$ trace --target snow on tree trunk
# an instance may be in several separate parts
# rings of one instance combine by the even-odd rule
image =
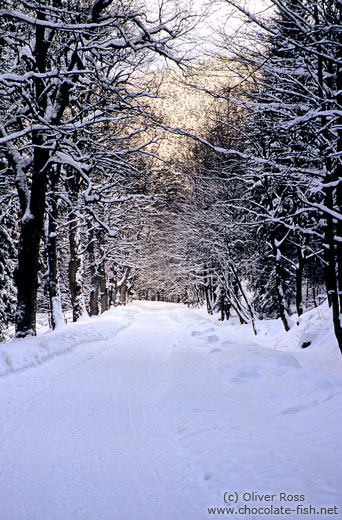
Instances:
[[[101,313],[102,313],[108,310],[110,305],[109,302],[109,291],[107,285],[107,278],[105,261],[102,261],[100,267],[100,297]]]
[[[59,271],[57,249],[57,221],[58,217],[57,202],[57,196],[55,192],[57,186],[58,176],[58,169],[51,173],[51,181],[50,185],[51,191],[47,204],[47,211],[45,226],[45,252],[47,267],[47,280],[46,284],[49,297],[50,305],[51,326],[54,330],[65,323],[62,307],[61,298],[59,278]]]
[[[291,321],[289,317],[289,312],[287,308],[287,304],[284,292],[283,281],[283,276],[281,264],[281,252],[279,248],[280,243],[273,237],[272,244],[274,253],[275,263],[275,289],[277,296],[279,308],[279,312],[281,320],[283,324],[285,331],[289,331],[291,327]]]
[[[88,242],[88,246],[87,247],[89,263],[90,281],[91,288],[90,290],[89,305],[89,309],[90,315],[98,315],[99,313],[98,299],[99,293],[99,287],[97,269],[96,262],[95,247],[95,243],[94,230],[91,222],[89,221],[87,222],[88,234],[87,238]]]
[[[42,233],[45,209],[46,187],[46,167],[48,158],[48,154],[42,149],[40,149],[43,144],[43,137],[37,133],[33,133],[32,140],[35,146],[33,157],[31,192],[28,205],[22,204],[22,215],[20,237],[19,241],[18,262],[15,272],[14,277],[17,289],[16,332],[16,337],[24,337],[28,335],[36,335],[36,320],[39,259],[40,244]],[[19,195],[22,201],[24,199],[21,186],[18,185]]]
[[[298,316],[301,316],[303,313],[303,298],[302,289],[303,277],[303,273],[305,262],[305,257],[303,254],[301,247],[297,247],[297,253],[298,261],[296,265],[296,271],[295,269],[296,279],[296,308]]]
[[[81,245],[78,222],[77,215],[72,211],[70,215],[69,232],[70,258],[69,265],[69,283],[73,315],[73,322],[76,322],[82,315],[87,313],[84,298],[83,269],[83,259],[81,251]]]
[[[337,54],[338,62],[336,76],[336,104],[339,109],[339,115],[336,122],[337,139],[336,150],[336,156],[333,160],[335,169],[334,176],[337,182],[336,191],[336,208],[341,215],[342,213],[342,34],[341,30],[342,18],[342,3],[339,7],[339,16],[340,30],[337,37],[338,47]],[[336,297],[333,298],[333,317],[335,334],[342,354],[342,221],[337,219],[336,226],[336,264],[335,268],[337,273],[336,278]]]

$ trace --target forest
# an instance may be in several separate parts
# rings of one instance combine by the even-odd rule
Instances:
[[[17,339],[36,334],[36,313],[48,313],[52,330],[59,327],[69,315],[74,322],[86,313],[93,316],[135,299],[183,303],[189,306],[206,306],[209,315],[218,312],[221,321],[237,316],[241,323],[250,323],[256,334],[255,319],[280,318],[286,332],[297,325],[295,318],[328,300],[338,345],[342,353],[342,0],[266,0],[259,3],[231,0],[204,3],[196,12],[190,2],[158,1],[150,5],[136,0],[0,0],[0,341],[7,341],[9,325],[14,324]],[[197,26],[206,22],[207,10],[216,4],[225,18],[205,50],[199,44]]]

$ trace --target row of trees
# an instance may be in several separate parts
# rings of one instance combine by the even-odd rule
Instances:
[[[303,312],[304,290],[316,300],[322,287],[332,309],[336,337],[342,350],[342,116],[342,2],[327,0],[270,0],[260,13],[252,13],[238,0],[225,1],[246,22],[235,37],[225,37],[221,61],[235,80],[219,90],[201,88],[214,98],[226,103],[225,107],[211,123],[206,135],[193,135],[176,128],[175,133],[189,136],[210,150],[196,155],[203,158],[202,163],[195,166],[196,201],[198,218],[194,228],[199,231],[196,243],[200,245],[197,257],[200,261],[202,276],[199,282],[210,309],[213,305],[221,309],[222,317],[230,307],[234,308],[242,321],[253,318],[255,311],[260,316],[281,317],[285,330],[289,330],[292,324],[290,316],[295,309],[300,317]]]
[[[234,57],[251,87],[245,99],[238,97],[246,108],[248,116],[247,132],[252,136],[244,153],[252,162],[246,166],[247,182],[251,182],[249,191],[252,203],[245,207],[254,214],[257,222],[263,223],[262,234],[263,242],[269,244],[269,254],[274,258],[274,273],[279,312],[286,330],[290,327],[285,283],[292,275],[295,279],[297,313],[302,314],[302,287],[303,273],[317,279],[322,271],[329,303],[332,309],[335,333],[342,351],[342,257],[341,253],[342,191],[342,2],[327,0],[273,0],[269,2],[275,10],[271,15],[252,16],[237,1],[227,2],[259,27],[254,33],[256,41],[247,49],[234,44]],[[261,41],[266,41],[266,45],[260,46]]]
[[[256,333],[255,317],[280,317],[286,330],[292,326],[291,315],[295,310],[299,316],[326,295],[332,310],[336,336],[342,350],[342,34],[342,2],[329,0],[267,0],[268,8],[259,13],[250,13],[239,0],[225,0],[226,4],[246,22],[235,37],[224,35],[223,46],[213,61],[199,63],[202,71],[221,66],[217,88],[212,77],[203,83],[191,73],[184,96],[190,86],[214,99],[213,104],[203,103],[208,113],[204,129],[174,128],[174,118],[158,113],[164,102],[154,102],[158,81],[165,73],[151,73],[151,55],[180,63],[174,45],[193,22],[188,12],[171,10],[173,3],[162,5],[155,21],[149,21],[146,13],[135,5],[107,0],[88,1],[64,0],[37,1],[29,5],[19,0],[15,4],[0,0],[2,17],[0,67],[0,143],[2,154],[0,177],[0,235],[3,245],[0,262],[1,312],[3,324],[12,317],[16,292],[16,335],[34,334],[37,300],[50,308],[52,327],[63,319],[62,309],[71,304],[74,321],[85,311],[96,315],[119,301],[125,303],[130,296],[206,305],[209,312],[219,311],[222,321],[234,312],[242,323],[251,322]],[[168,146],[164,163],[157,162],[157,143],[166,131],[180,135],[181,145],[172,155]]]
[[[244,2],[226,0],[226,4],[246,22],[234,37],[225,35],[221,55],[211,62],[215,68],[220,58],[228,79],[225,86],[215,89],[190,78],[190,83],[220,101],[218,111],[209,113],[205,131],[194,133],[185,129],[173,128],[175,134],[189,137],[197,143],[192,149],[191,160],[178,166],[186,179],[188,195],[173,220],[177,235],[177,261],[173,267],[186,288],[184,300],[206,303],[209,312],[220,310],[222,320],[234,310],[242,322],[254,321],[254,317],[280,317],[286,331],[292,327],[291,313],[300,316],[306,308],[319,304],[326,296],[331,307],[336,337],[342,351],[342,253],[341,248],[342,196],[342,3],[329,0],[270,0],[260,14],[248,12]]]
[[[154,138],[147,133],[155,123],[149,104],[155,89],[146,82],[147,72],[153,59],[180,62],[181,57],[175,53],[174,44],[188,29],[192,22],[189,14],[174,7],[171,2],[161,2],[152,20],[146,14],[146,9],[134,1],[108,0],[35,0],[29,4],[23,0],[0,0],[1,27],[0,32],[0,127],[1,164],[0,202],[1,206],[0,229],[2,243],[0,263],[1,321],[4,326],[13,316],[13,299],[16,293],[17,304],[15,313],[16,335],[20,337],[36,333],[37,291],[43,284],[48,294],[53,326],[61,319],[60,279],[65,278],[65,265],[59,267],[57,249],[68,264],[68,283],[75,321],[85,309],[82,272],[87,271],[89,301],[87,306],[93,314],[108,307],[116,292],[127,286],[132,266],[130,256],[137,246],[140,230],[132,221],[141,213],[143,203],[154,195],[147,193],[145,168],[138,156]],[[89,265],[82,265],[82,258],[86,254]],[[110,263],[111,275],[105,272]],[[112,278],[110,289],[107,283]]]

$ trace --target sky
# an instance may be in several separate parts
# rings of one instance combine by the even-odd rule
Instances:
[[[217,44],[222,43],[222,34],[230,35],[236,31],[243,23],[240,17],[232,14],[232,9],[225,0],[179,0],[175,1],[165,2],[165,6],[169,5],[170,10],[179,9],[189,10],[191,14],[197,14],[199,17],[195,30],[188,34],[185,41],[181,44],[191,50],[191,54],[196,56],[207,54],[212,54],[217,52]],[[270,2],[269,0],[241,0],[241,3],[253,13],[256,13],[264,10]],[[150,14],[158,13],[159,5],[163,3],[163,0],[145,0]]]
[[[194,6],[198,13],[205,13],[208,9],[208,13],[199,24],[197,30],[202,48],[212,51],[214,47],[214,42],[219,41],[218,33],[229,35],[232,34],[240,28],[243,24],[241,17],[233,13],[232,8],[223,0],[210,1],[204,0],[196,0],[191,4]],[[269,0],[241,0],[241,4],[245,6],[250,12],[254,14],[259,12],[263,12],[270,4]]]

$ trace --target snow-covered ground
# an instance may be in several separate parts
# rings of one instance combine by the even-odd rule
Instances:
[[[255,338],[249,326],[217,322],[217,318],[206,316],[203,310],[194,310],[175,304],[145,302],[110,311],[101,317],[87,319],[32,339],[16,340],[0,346],[0,520],[199,520],[220,516],[242,519],[263,518],[338,518],[341,514],[342,451],[341,444],[342,362],[327,316],[329,312],[325,305],[304,315],[287,335],[276,321],[258,322],[259,335]],[[299,347],[308,340],[312,344],[304,350]]]

